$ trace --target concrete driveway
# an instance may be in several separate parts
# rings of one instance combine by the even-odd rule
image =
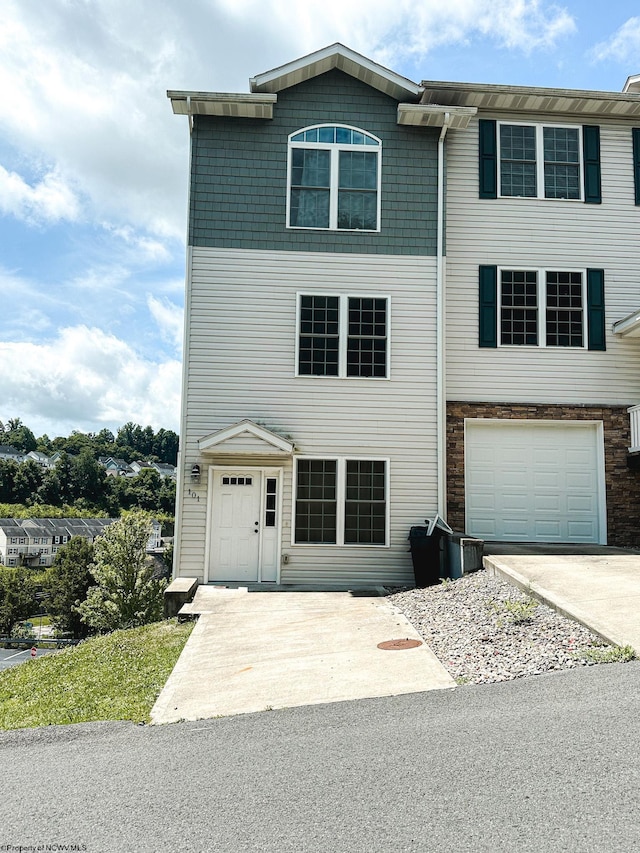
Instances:
[[[150,716],[154,724],[261,711],[271,709],[410,693],[454,687],[456,683],[406,619],[395,607],[374,591],[292,592],[255,592],[199,586],[191,610],[201,615]],[[412,640],[393,644],[391,649],[379,648],[379,643]]]
[[[483,561],[486,570],[505,578],[563,614],[583,624],[611,644],[622,646],[630,645],[640,657],[640,553],[634,550],[594,545],[554,545],[531,543],[502,543],[486,542]]]

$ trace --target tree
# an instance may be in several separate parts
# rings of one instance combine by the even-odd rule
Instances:
[[[49,595],[46,601],[47,609],[58,629],[77,638],[85,638],[89,632],[89,628],[80,618],[77,608],[86,598],[88,590],[94,582],[90,569],[94,554],[93,545],[84,536],[74,536],[68,543],[60,548],[51,567],[46,574],[42,590]]]
[[[43,481],[43,472],[39,465],[31,459],[16,466],[15,477],[13,484],[13,491],[12,502],[17,503],[30,504],[34,502],[37,493]]]
[[[0,567],[0,633],[10,636],[15,623],[27,618],[39,608],[35,595],[35,586],[32,579],[32,574],[29,570],[22,568],[14,568]]]
[[[19,450],[27,453],[36,449],[37,443],[33,432],[23,424],[20,418],[12,418],[4,425],[0,424],[3,428],[0,432],[0,443],[11,445],[15,447]]]
[[[153,578],[154,565],[145,552],[152,529],[151,516],[144,511],[132,511],[110,525],[96,541],[94,547],[94,562],[90,570],[97,584],[89,589],[86,600],[76,608],[84,624],[99,632],[106,632],[150,623],[161,619],[163,610],[163,597],[166,581]]]

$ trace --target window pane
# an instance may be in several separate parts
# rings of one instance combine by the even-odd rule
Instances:
[[[501,194],[505,196],[518,196],[533,197],[537,196],[536,171],[536,151],[535,128],[530,126],[510,125],[500,125],[500,164]]]
[[[318,129],[318,141],[324,143],[333,143],[337,140],[335,138],[336,132],[336,127],[322,127]]]
[[[546,342],[548,346],[582,347],[584,343],[583,318],[583,299],[582,274],[578,272],[548,272],[547,277],[546,336]]]
[[[349,298],[348,307],[347,372],[347,376],[372,377],[385,377],[387,372],[387,304],[385,299],[361,298]]]
[[[386,544],[386,504],[385,481],[385,463],[363,460],[348,460],[346,465],[345,544]]]
[[[339,297],[311,296],[301,296],[300,307],[300,324],[298,372],[303,375],[337,376],[339,367]]]
[[[298,462],[297,475],[295,542],[299,543],[336,544],[336,460],[305,460],[301,458]],[[312,492],[318,497],[311,499]]]
[[[339,188],[344,189],[364,189],[377,190],[377,154],[363,151],[340,151],[339,164]]]
[[[330,170],[330,151],[294,148],[292,152],[290,220],[291,226],[329,228]]]
[[[545,127],[543,131],[545,198],[559,198],[578,199],[580,195],[580,170],[579,139],[578,129]]]
[[[338,196],[338,229],[377,230],[377,192],[365,191],[354,191],[340,190]]]
[[[330,194],[329,190],[309,190],[291,189],[290,222],[292,226],[314,228],[329,228],[329,204]]]
[[[516,271],[502,270],[501,274],[500,339],[502,345],[538,345],[538,338],[537,272],[533,271]]]

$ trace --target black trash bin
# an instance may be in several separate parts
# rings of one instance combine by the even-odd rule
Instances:
[[[409,538],[416,587],[424,587],[438,584],[440,580],[441,566],[441,538],[447,534],[438,527],[434,527],[430,534],[427,526],[411,526]]]
[[[453,532],[447,523],[438,514],[431,520],[425,519],[425,526],[411,526],[409,537],[416,587],[424,587],[438,584],[441,578],[448,575],[446,556],[447,539]]]

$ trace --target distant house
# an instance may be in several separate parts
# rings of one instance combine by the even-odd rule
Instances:
[[[51,565],[60,547],[66,544],[74,536],[83,536],[92,542],[116,519],[110,518],[73,518],[13,519],[5,518],[0,520],[0,564],[10,567],[24,565],[34,567],[45,567]]]
[[[155,469],[159,474],[161,478],[166,479],[171,479],[176,480],[176,467],[172,465],[167,463],[158,462],[150,463],[151,467]]]
[[[35,461],[38,465],[44,469],[49,469],[55,467],[55,462],[52,462],[51,458],[44,453],[37,451],[30,451],[26,456],[26,461]]]
[[[0,445],[0,459],[8,460],[20,463],[24,462],[27,458],[27,454],[18,450],[11,445]]]
[[[124,476],[133,477],[136,473],[130,465],[123,459],[112,457],[101,457],[99,461],[102,463],[105,468],[108,476]]]
[[[82,536],[92,542],[103,533],[105,529],[117,519],[111,518],[62,518],[22,519],[0,518],[0,564],[11,567],[21,566],[44,567],[52,565],[59,548],[67,544],[73,536]],[[152,551],[161,547],[161,524],[155,518],[152,522],[153,528],[147,546],[147,551]]]

